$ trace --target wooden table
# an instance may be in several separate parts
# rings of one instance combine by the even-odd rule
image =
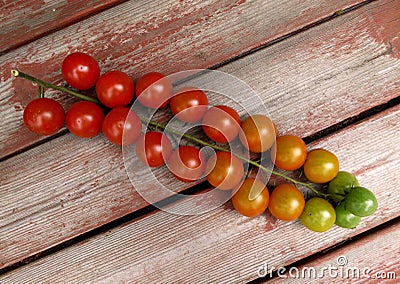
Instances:
[[[0,3],[0,111],[1,115],[0,138],[0,283],[43,282],[179,283],[264,282],[343,282],[386,281],[395,283],[400,276],[399,174],[400,170],[400,0],[360,1],[356,0],[338,1],[228,1],[224,0],[190,1],[126,1],[118,0],[96,1],[39,1],[5,0]],[[38,93],[31,83],[10,76],[10,70],[15,68],[56,84],[65,85],[60,70],[62,59],[73,51],[87,52],[98,60],[102,70],[120,69],[136,79],[147,72],[156,71],[168,74],[188,69],[207,68],[228,73],[244,81],[259,94],[281,133],[304,137],[309,149],[323,147],[335,153],[341,162],[341,168],[357,175],[360,183],[375,192],[380,207],[374,215],[364,218],[356,229],[348,230],[335,226],[326,233],[315,233],[304,228],[299,221],[280,222],[267,213],[255,218],[246,218],[235,212],[229,203],[202,215],[184,216],[169,213],[151,206],[135,191],[124,169],[121,148],[108,142],[103,135],[90,139],[79,139],[64,129],[52,137],[37,136],[26,129],[22,121],[23,109]],[[58,99],[66,109],[77,100],[57,91],[47,90],[46,96]],[[315,277],[301,276],[310,266],[320,273]],[[361,271],[361,275],[345,274],[352,268]],[[335,266],[337,273],[329,274],[327,269]],[[207,188],[196,188],[198,194]]]

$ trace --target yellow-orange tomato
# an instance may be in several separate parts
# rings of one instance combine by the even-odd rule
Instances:
[[[269,193],[264,183],[257,179],[253,178],[247,178],[239,188],[236,192],[232,198],[232,203],[235,209],[240,213],[245,216],[250,217],[254,217],[259,215],[263,213],[267,209],[269,201]]]
[[[299,137],[291,135],[285,135],[277,137],[275,144],[271,150],[271,158],[275,165],[282,170],[286,170],[290,171],[299,169],[304,163],[306,159],[307,155],[307,150],[305,142]]]
[[[305,201],[304,197],[302,193],[298,188],[291,184],[280,184],[272,191],[268,208],[270,212],[275,218],[286,221],[292,221],[297,219],[302,213],[305,205]]]
[[[330,181],[335,178],[338,173],[339,169],[339,161],[337,157],[332,153],[327,150],[323,149],[316,149],[309,152],[307,156],[306,160],[304,164],[304,173],[307,179],[312,182],[317,183],[326,183]]]
[[[271,147],[275,141],[276,133],[273,121],[267,117],[263,115],[256,114],[248,117],[242,121],[241,125],[242,129],[239,134],[239,138],[242,143],[250,152],[259,153],[266,151],[271,148]]]
[[[242,161],[231,153],[229,152],[219,151],[209,158],[206,164],[205,169],[206,177],[209,183],[213,186],[219,189],[224,190],[230,190],[237,187],[240,183],[244,175],[244,167]]]

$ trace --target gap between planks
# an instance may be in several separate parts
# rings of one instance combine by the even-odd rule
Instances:
[[[74,3],[70,1],[68,3],[53,1],[49,3],[44,3],[40,9],[31,11],[32,7],[37,7],[41,4],[35,4],[32,2],[40,2],[36,0],[31,1],[17,0],[12,3],[13,8],[8,10],[0,6],[1,12],[11,16],[12,18],[3,19],[0,29],[3,39],[0,45],[0,56],[5,54],[10,51],[19,47],[30,43],[40,38],[55,32],[86,19],[96,14],[111,8],[129,0],[86,1]],[[79,5],[78,9],[75,5]],[[7,27],[8,24],[12,28]]]
[[[281,266],[287,272],[293,269],[296,269],[292,271],[299,271],[305,267],[313,267],[315,268],[322,263],[328,263],[329,260],[332,264],[337,266],[336,258],[343,255],[346,256],[350,250],[356,250],[360,245],[364,245],[379,238],[386,233],[396,231],[400,229],[400,216],[390,220],[389,220],[379,225],[354,236],[350,237],[339,243],[327,248],[320,252],[311,255],[293,263],[287,266]],[[279,275],[277,270],[275,270],[265,276],[250,281],[249,284],[273,283],[277,283],[281,282],[283,277],[290,279],[289,282],[294,282],[286,273],[280,273]],[[379,257],[382,256],[381,252],[377,252],[373,249],[368,249],[369,254],[373,257],[376,252]],[[354,266],[354,262],[358,259],[363,259],[366,255],[356,255],[357,258],[348,264]],[[303,278],[302,281],[306,283],[315,283],[309,278]],[[301,278],[296,280],[296,283],[301,283]],[[392,252],[393,255],[396,252]],[[400,277],[400,274],[396,275]],[[365,281],[362,278],[361,281]]]
[[[383,227],[379,226],[380,230],[371,232],[367,235],[362,234],[362,238],[355,237],[355,241],[338,246],[335,250],[322,254],[306,263],[298,263],[286,268],[288,272],[291,267],[295,273],[299,271],[300,277],[291,277],[286,273],[281,277],[275,276],[271,279],[258,279],[250,283],[282,283],[283,278],[286,277],[285,283],[320,283],[321,275],[325,275],[332,281],[351,281],[351,283],[375,283],[379,282],[392,283],[397,283],[400,276],[400,264],[398,257],[400,250],[399,242],[400,238],[400,221],[397,217],[396,220],[387,222],[387,226]],[[310,277],[301,277],[302,271],[310,271],[310,268],[314,270],[316,274],[306,275]],[[334,268],[329,271],[330,267]]]

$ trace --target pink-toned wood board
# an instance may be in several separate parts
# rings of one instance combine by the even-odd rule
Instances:
[[[247,83],[262,97],[274,120],[279,119],[278,128],[303,137],[341,121],[346,117],[352,117],[376,105],[387,102],[400,95],[400,46],[397,42],[400,36],[400,1],[378,1],[314,29],[303,32],[295,37],[277,44],[265,50],[245,57],[219,69],[221,71],[233,74]],[[307,101],[307,106],[299,106],[298,99]],[[340,113],[335,119],[334,113]],[[314,93],[313,99],[309,96]]]
[[[6,266],[143,207],[147,204],[137,194],[131,186],[124,170],[120,149],[108,143],[103,136],[88,140],[81,140],[68,134],[3,162],[1,166],[2,175],[0,180],[2,185],[0,204],[3,209],[0,218],[2,235],[13,232],[12,236],[2,241],[1,247],[7,247],[1,255],[0,264]],[[378,42],[366,31],[351,35],[357,41],[357,35],[361,38],[346,53],[341,53],[340,39],[343,35],[343,24],[347,28],[351,19],[359,19],[368,12],[372,15],[393,7],[392,3],[383,1],[353,12],[360,16],[345,15],[305,33],[306,40],[302,34],[225,66],[221,69],[248,82],[260,93],[280,131],[305,136],[355,114],[355,104],[365,109],[398,95],[399,74],[396,70],[400,64],[399,60],[387,52],[387,45]],[[290,58],[298,46],[302,46],[305,50],[297,60],[297,64],[287,67],[287,62],[281,60],[279,66],[279,58]],[[270,82],[271,78],[280,78],[278,82],[282,86],[289,85],[292,81],[283,79],[293,77],[296,83],[284,92],[284,88],[273,88],[275,81]],[[321,38],[327,31],[331,31],[328,36],[334,35],[336,30],[341,37],[333,38],[333,43],[320,44]],[[363,159],[362,152],[357,152],[361,157],[363,163],[367,165],[369,161]],[[316,65],[318,55],[327,53]],[[340,48],[337,52],[333,49],[334,45]],[[310,68],[310,61],[317,67]],[[239,94],[232,94],[233,99]],[[340,153],[343,149],[335,149]],[[316,104],[311,108],[310,103]],[[167,181],[170,177],[164,176]],[[305,73],[306,77],[299,75]]]
[[[336,11],[355,5],[362,1],[338,1],[334,3],[326,0],[312,1],[289,1],[281,3],[274,1],[230,1],[226,0],[190,1],[149,1],[142,0],[126,2],[74,24],[0,56],[0,110],[4,122],[0,130],[0,158],[8,155],[43,139],[27,130],[22,123],[22,110],[37,93],[36,88],[31,83],[11,78],[10,71],[12,67],[58,84],[64,84],[60,70],[62,62],[66,55],[75,51],[87,52],[95,57],[99,62],[103,71],[117,69],[125,71],[135,79],[147,72],[158,71],[168,74],[186,69],[207,68],[258,47],[266,43],[331,15]],[[67,110],[73,100],[58,93],[48,92],[48,96],[59,99]],[[42,4],[33,9],[44,9],[46,14],[49,4]],[[69,4],[63,7],[68,11],[77,4]]]
[[[172,283],[198,283],[207,282],[230,283],[241,283],[257,278],[262,268],[267,263],[269,267],[282,267],[341,242],[377,225],[399,216],[397,195],[400,152],[398,129],[400,121],[400,105],[395,107],[313,143],[310,148],[322,147],[336,152],[341,163],[341,168],[357,174],[360,183],[374,191],[380,205],[376,213],[369,217],[365,217],[357,229],[351,230],[335,226],[325,233],[315,233],[303,227],[299,221],[289,222],[277,221],[268,213],[252,219],[240,215],[228,204],[204,214],[195,216],[180,216],[161,211],[157,211],[93,237],[19,268],[2,276],[0,280],[7,282],[17,282],[24,281],[75,282]],[[378,258],[382,253],[374,250],[375,242],[361,242],[360,246],[369,251],[368,259],[378,267],[381,261],[372,262],[373,254]],[[347,253],[349,259],[363,256],[363,252],[355,247]],[[398,235],[398,231],[389,229],[391,236]],[[186,206],[181,201],[170,206]],[[380,242],[376,235],[371,237],[376,242]]]
[[[0,54],[33,40],[39,38],[48,33],[55,30],[60,29],[70,24],[78,22],[81,19],[113,5],[123,2],[123,0],[111,0],[101,1],[97,0],[85,1],[41,1],[35,0],[31,1],[15,0],[4,0],[0,5],[0,17],[1,21],[0,28]]]
[[[388,227],[374,232],[356,241],[339,248],[303,265],[292,268],[291,272],[282,273],[271,281],[266,281],[266,283],[320,283],[324,274],[327,281],[338,282],[365,283],[398,283],[400,275],[400,264],[399,260],[400,248],[400,223],[396,223]]]

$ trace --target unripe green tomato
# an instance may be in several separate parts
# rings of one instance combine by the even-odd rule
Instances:
[[[357,186],[350,191],[346,196],[344,200],[344,205],[345,209],[349,211],[355,215],[362,217],[368,216],[372,214],[377,210],[378,204],[377,200],[374,194],[369,190],[363,187]]]
[[[354,228],[360,223],[361,219],[361,217],[356,215],[345,209],[344,204],[343,202],[338,205],[335,208],[336,215],[336,219],[335,224],[343,228]]]
[[[339,171],[335,178],[331,181],[329,183],[327,191],[328,194],[331,194],[331,199],[337,202],[338,202],[344,199],[345,195],[354,187],[359,185],[357,178],[352,174],[348,172],[344,171]]]
[[[313,231],[318,232],[324,232],[330,229],[334,224],[336,219],[336,215],[335,210],[331,204],[326,200],[322,198],[318,197],[313,197],[306,202],[304,210],[300,217],[300,221],[302,222],[304,226]]]

